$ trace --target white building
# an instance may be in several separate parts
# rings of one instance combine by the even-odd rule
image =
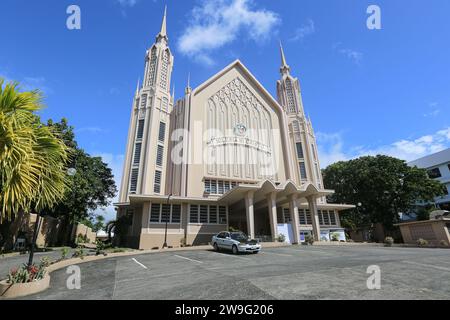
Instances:
[[[450,148],[424,157],[410,162],[407,164],[410,166],[415,166],[426,169],[430,178],[434,179],[440,182],[445,185],[447,191],[445,196],[435,198],[435,202],[436,206],[443,210],[450,210]]]
[[[327,203],[325,196],[334,192],[324,189],[317,150],[316,140],[311,120],[305,117],[299,80],[292,76],[281,47],[281,76],[277,83],[277,100],[272,96],[240,61],[236,60],[195,88],[187,85],[184,97],[176,102],[170,93],[172,68],[174,64],[174,58],[170,49],[166,26],[166,13],[155,42],[146,52],[143,83],[137,87],[132,105],[127,146],[117,216],[128,215],[133,219],[128,236],[128,245],[140,248],[160,247],[164,243],[167,221],[167,243],[171,246],[208,243],[212,235],[232,227],[246,232],[250,237],[273,240],[282,232],[293,243],[300,243],[307,234],[318,240],[330,239],[330,234],[336,234],[341,240],[346,239],[339,220],[339,211],[354,207],[349,205]]]

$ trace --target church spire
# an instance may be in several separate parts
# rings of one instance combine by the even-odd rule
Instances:
[[[187,86],[185,90],[185,94],[187,95],[191,93],[192,89],[190,86],[190,72],[188,73]]]
[[[280,71],[282,75],[287,74],[289,74],[290,70],[290,68],[287,64],[284,52],[281,41],[280,42],[280,46],[281,62],[281,66]]]
[[[158,41],[161,38],[165,38],[166,40],[168,39],[167,34],[167,23],[166,25],[167,17],[167,6],[165,6],[163,19],[162,22],[160,31],[157,37]]]

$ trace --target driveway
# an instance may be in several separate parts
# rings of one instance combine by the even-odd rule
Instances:
[[[244,255],[235,256],[227,253],[217,253],[211,250],[197,251],[168,252],[108,259],[79,265],[81,269],[81,289],[68,290],[66,286],[67,275],[65,268],[52,273],[51,286],[48,290],[26,299],[227,299],[450,299],[450,249],[393,248],[358,246],[294,246],[288,247],[264,249],[260,254]],[[369,290],[366,283],[370,274],[365,272],[370,265],[378,265],[381,270],[381,290]]]

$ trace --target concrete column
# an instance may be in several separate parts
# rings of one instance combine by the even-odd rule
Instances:
[[[245,201],[246,210],[247,224],[247,233],[249,237],[253,239],[255,238],[254,217],[254,202],[253,204],[254,196],[254,191],[250,191],[246,194]]]
[[[308,202],[313,225],[313,230],[314,240],[316,241],[320,241],[320,226],[318,214],[317,203],[317,199],[313,196],[311,196],[307,198]]]
[[[268,196],[267,198],[268,202],[268,210],[270,221],[271,230],[273,241],[275,241],[278,236],[277,227],[277,215],[276,196],[276,192],[271,192]]]
[[[300,243],[299,235],[299,218],[297,202],[297,195],[291,195],[290,197],[289,195],[289,200],[290,212],[292,229],[294,237],[293,242],[293,244],[297,244]]]

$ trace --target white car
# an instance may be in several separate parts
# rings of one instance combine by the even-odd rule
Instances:
[[[211,243],[216,251],[220,251],[221,249],[230,250],[235,254],[241,252],[245,252],[258,253],[261,249],[261,244],[257,240],[249,239],[244,233],[240,232],[231,232],[223,231],[218,234],[213,236]]]

